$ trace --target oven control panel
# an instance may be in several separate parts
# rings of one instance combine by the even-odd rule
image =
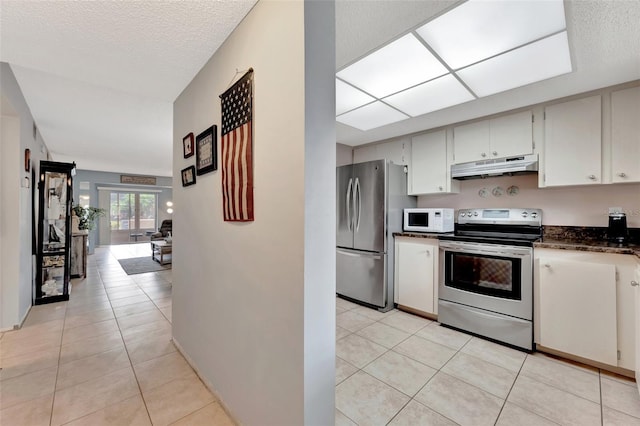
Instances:
[[[486,224],[513,225],[542,226],[542,210],[531,208],[499,208],[495,209],[483,208],[477,208],[475,209],[460,209],[458,213],[458,224]]]

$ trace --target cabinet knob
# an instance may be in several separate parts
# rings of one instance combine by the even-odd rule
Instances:
[[[486,157],[486,153],[482,152],[484,153],[481,153],[481,157]]]
[[[635,287],[640,285],[639,284],[637,281],[633,280],[632,280],[630,284],[632,284],[630,285]]]
[[[550,268],[552,266],[549,264],[544,264],[545,269],[546,268]]]
[[[427,257],[430,257],[431,254],[430,251],[426,250],[428,251],[425,252]],[[636,284],[637,286],[637,283]]]
[[[592,174],[593,175],[589,175],[588,178],[591,180],[595,180],[596,178],[596,176]]]
[[[439,191],[443,191],[443,187],[441,186],[437,187],[439,188]]]
[[[495,157],[496,156],[498,155],[497,151],[493,151],[492,153]]]
[[[623,173],[618,173],[618,176],[622,178],[625,178],[627,176],[626,173],[622,172]]]

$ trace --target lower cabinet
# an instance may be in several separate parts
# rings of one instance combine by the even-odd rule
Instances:
[[[397,297],[397,304],[403,307],[433,315],[437,315],[437,289],[438,267],[438,240],[428,238],[396,237],[395,242],[395,286]]]
[[[544,347],[613,366],[634,370],[636,366],[635,340],[636,330],[636,313],[633,283],[638,281],[637,261],[635,256],[564,250],[535,249],[534,296],[534,341]]]

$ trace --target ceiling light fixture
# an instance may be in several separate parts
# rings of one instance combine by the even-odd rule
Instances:
[[[368,93],[379,98],[384,97],[445,74],[447,70],[424,46],[413,34],[408,34],[372,53],[337,73],[339,78],[350,83]]]
[[[336,118],[337,121],[362,130],[366,130],[400,121],[410,117],[379,101],[377,101],[346,113],[341,115]]]
[[[336,115],[339,115],[356,108],[375,101],[376,99],[369,95],[338,79],[336,79]]]
[[[566,25],[562,0],[526,1],[493,1],[469,0],[421,27],[416,31],[452,70],[456,70],[565,29]]]
[[[413,117],[442,109],[476,99],[453,75],[449,74],[444,76],[385,98],[384,101],[401,111],[406,113]]]
[[[572,71],[563,0],[527,1],[501,1],[470,0],[418,28],[415,33],[409,33],[368,55],[337,73],[336,86],[336,121],[364,131],[435,111],[567,73]]]
[[[572,71],[567,34],[563,32],[468,67],[457,72],[463,81],[479,96],[487,96],[567,73]]]

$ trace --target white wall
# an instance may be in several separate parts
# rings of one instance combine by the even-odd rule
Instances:
[[[543,209],[543,224],[559,226],[595,226],[606,227],[608,223],[608,207],[623,207],[627,215],[628,227],[640,227],[640,184],[617,184],[538,189],[537,175],[510,176],[462,181],[459,194],[424,196],[418,197],[418,206],[423,207],[481,208],[491,207],[538,208]],[[514,196],[503,195],[499,198],[490,194],[495,187],[506,189],[513,184],[519,188],[519,193]],[[479,191],[484,188],[488,189],[489,194],[485,199],[479,195]]]
[[[33,137],[33,118],[11,69],[7,63],[0,63],[0,88],[2,127],[0,146],[0,197],[2,201],[0,220],[0,290],[1,296],[0,330],[9,329],[21,324],[27,314],[32,302],[33,271],[32,242],[32,209],[33,205],[32,190],[34,186],[30,173],[24,170],[24,153],[27,148],[31,150],[31,168],[36,171],[36,181],[40,160],[46,159],[47,151],[39,132]],[[30,180],[30,188],[26,187],[25,180],[28,176]],[[37,201],[37,180],[36,182],[36,197]]]
[[[248,15],[174,103],[174,182],[180,182],[180,170],[194,163],[194,158],[182,159],[182,138],[190,132],[197,134],[213,124],[220,126],[220,94],[226,90],[237,71],[254,67],[254,223],[229,223],[222,220],[221,170],[197,177],[196,184],[188,187],[174,186],[173,338],[239,423],[261,425],[333,424],[334,409],[335,309],[335,119],[333,112],[334,69],[333,30],[311,40],[305,33],[306,2],[259,1]],[[327,63],[322,69],[330,68],[330,76],[320,77],[312,89],[305,74],[305,53]],[[315,15],[315,28],[333,28],[333,3],[327,2],[312,6],[331,8]],[[311,139],[309,133],[311,129],[321,130]],[[332,95],[317,96],[323,90]]]
[[[19,250],[15,250],[15,243],[20,244],[19,226],[20,204],[20,191],[18,175],[18,163],[15,159],[19,159],[20,121],[18,117],[11,117],[4,115],[0,117],[1,135],[0,149],[2,165],[2,179],[0,183],[0,262],[1,316],[0,330],[8,329],[20,323],[21,316],[19,298],[20,289],[19,284]]]
[[[304,350],[304,425],[333,425],[335,408],[335,339],[336,221],[336,154],[335,141],[336,135],[335,122],[335,6],[333,1],[306,1],[304,17],[305,33],[305,144],[304,167],[305,180],[304,195]]]
[[[336,146],[336,160],[337,166],[348,165],[353,163],[353,147],[338,143]]]

